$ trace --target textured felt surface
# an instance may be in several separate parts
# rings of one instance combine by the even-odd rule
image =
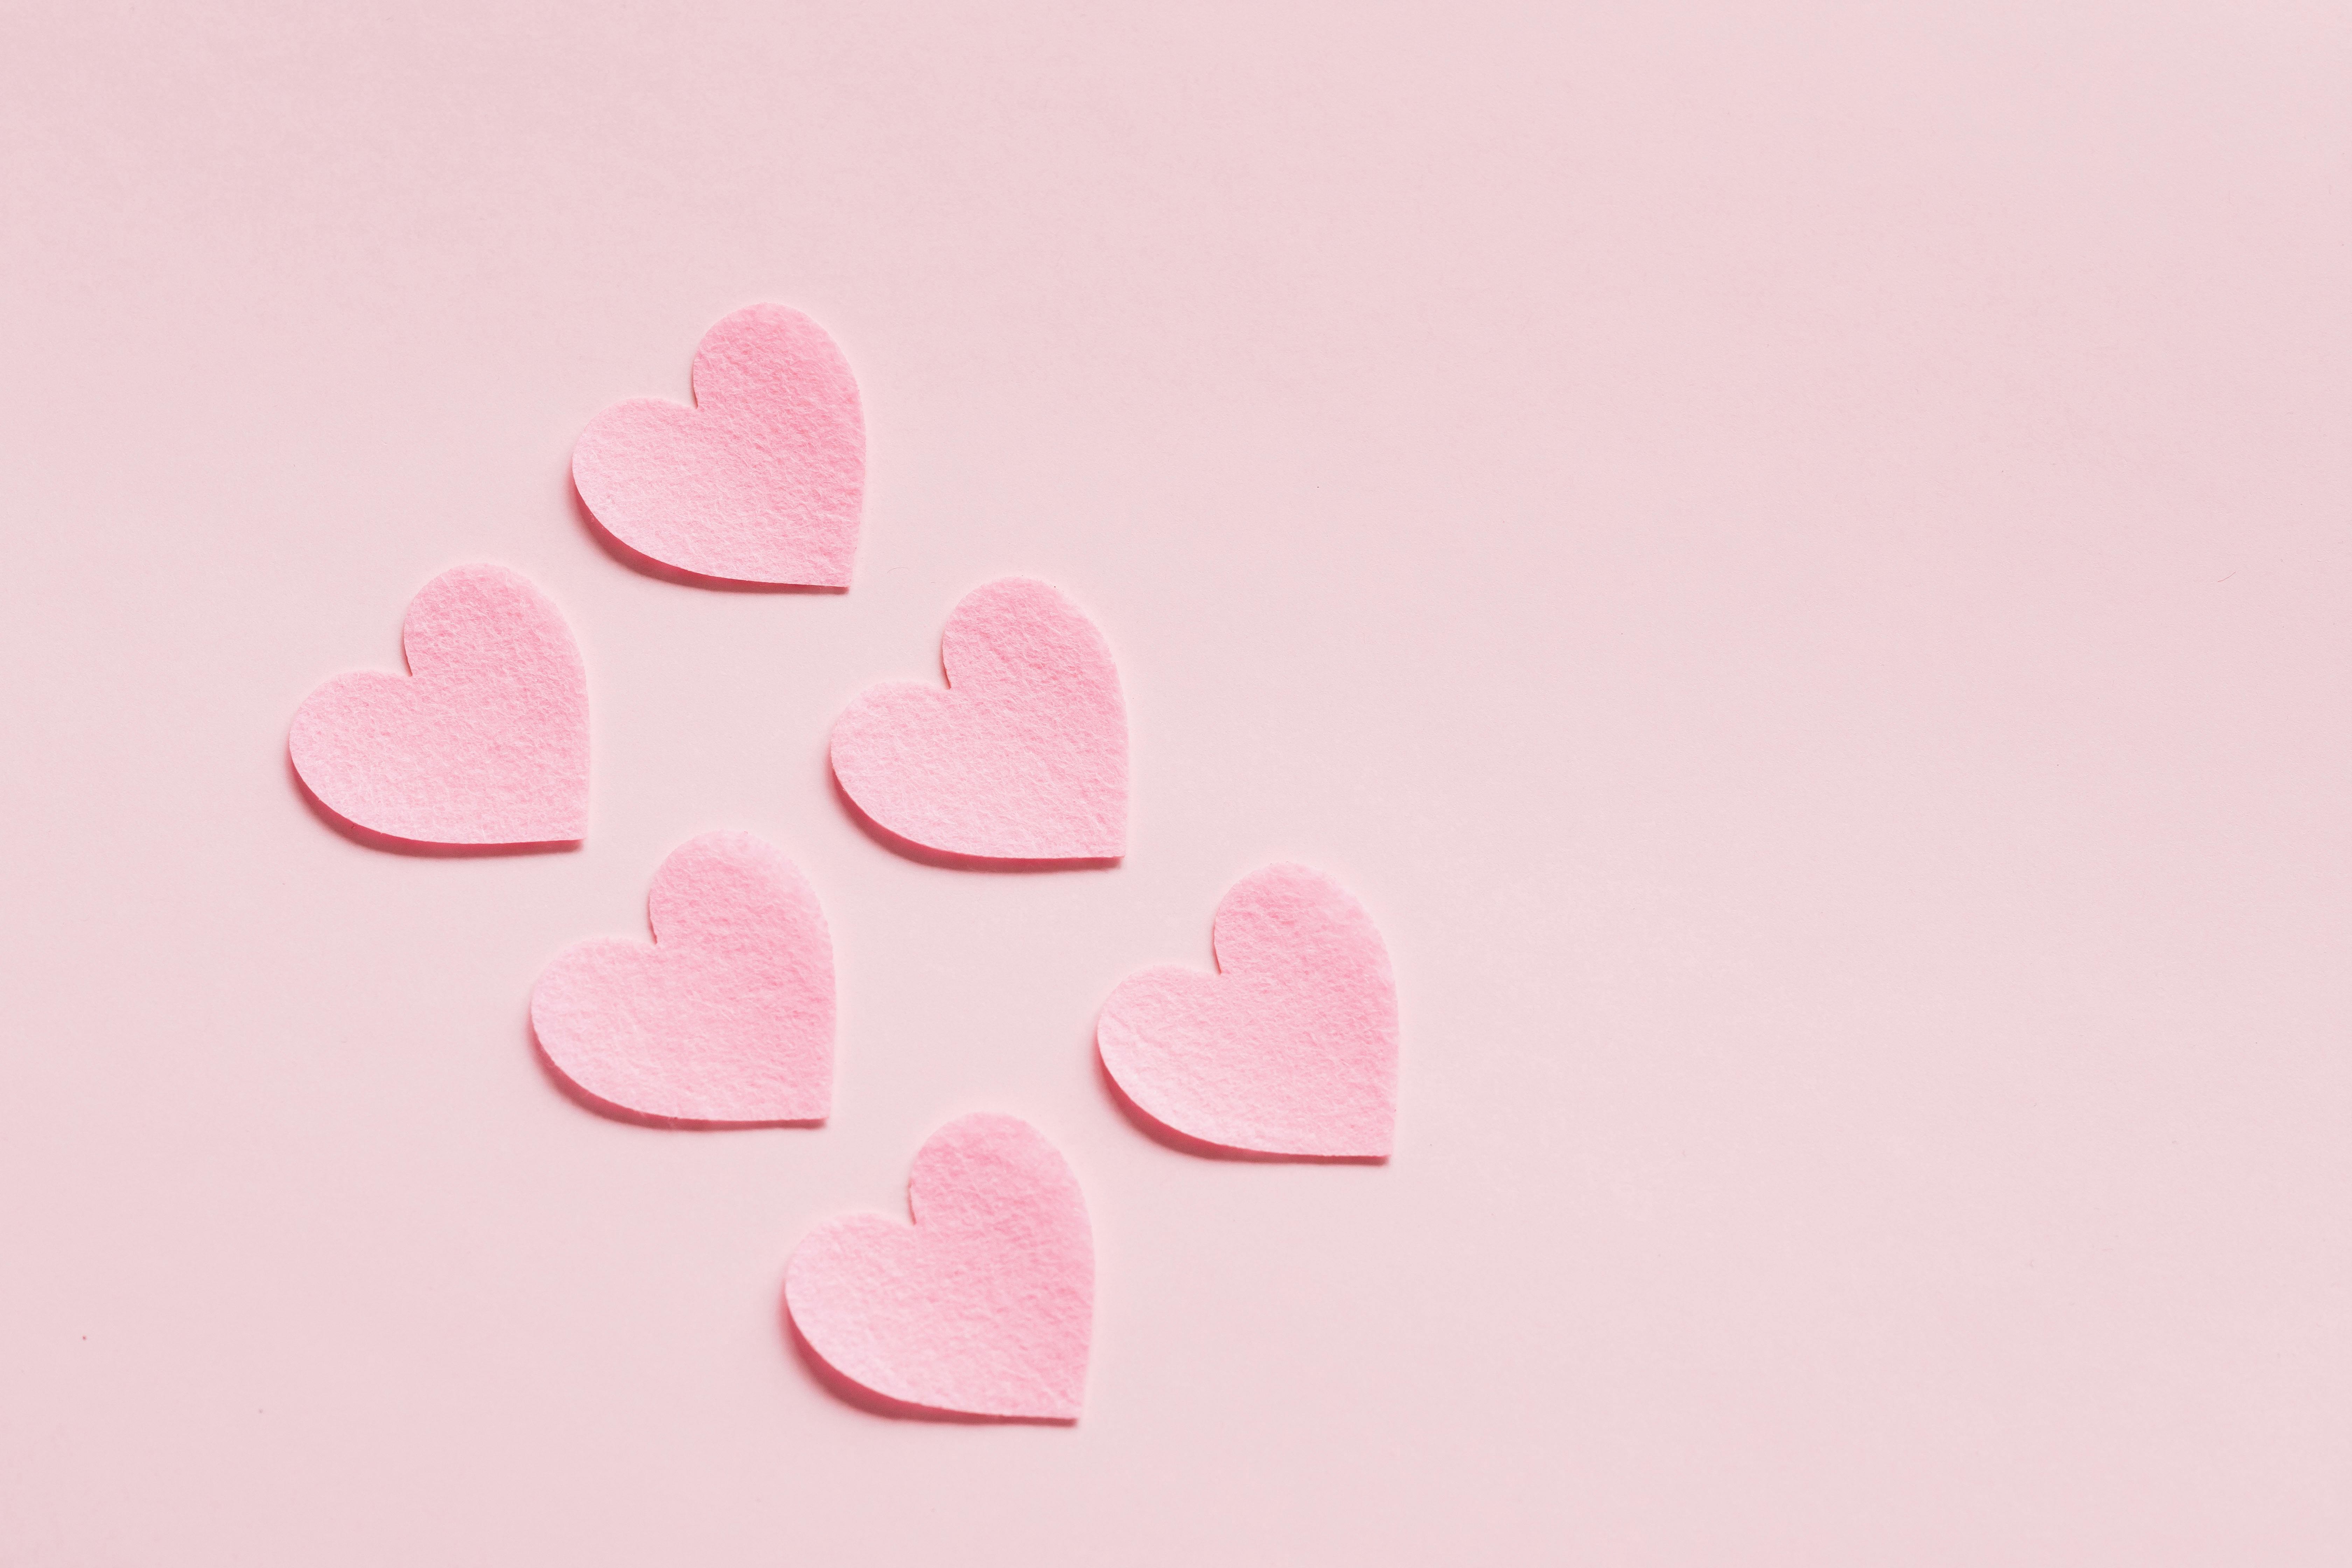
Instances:
[[[585,834],[588,799],[588,710],[584,665],[557,608],[519,573],[498,565],[474,563],[443,573],[415,595],[404,621],[403,642],[410,677],[358,671],[335,677],[315,689],[294,714],[289,752],[302,780],[323,805],[361,827],[395,838],[457,846],[577,841]]]
[[[1083,612],[1049,584],[1008,576],[977,588],[956,605],[944,627],[940,652],[949,690],[910,680],[887,683],[862,692],[840,715],[831,735],[832,767],[846,794],[882,827],[930,849],[979,858],[1019,859],[1110,858],[1124,853],[1129,774],[1127,724],[1117,671],[1107,640]]]
[[[805,878],[782,852],[748,832],[725,831],[698,836],[669,855],[656,874],[647,905],[655,944],[612,938],[591,939],[568,949],[543,972],[530,1003],[533,1029],[549,1059],[577,1085],[600,1099],[646,1116],[710,1121],[800,1121],[824,1119],[830,1106],[835,1006],[832,943],[825,917]]]
[[[1123,1091],[1147,1113],[1187,1136],[1232,1149],[1307,1156],[1386,1156],[1393,1139],[1399,1037],[1394,984],[1385,944],[1361,905],[1332,879],[1300,865],[1276,865],[1251,874],[1229,889],[1216,910],[1213,937],[1219,973],[1163,965],[1132,974],[1114,990],[1100,1015],[1097,1039],[1104,1063]]]
[[[670,566],[718,579],[817,586],[848,586],[857,542],[865,475],[865,432],[858,389],[849,366],[831,337],[809,317],[779,304],[757,304],[730,315],[709,329],[698,349],[691,372],[695,407],[656,398],[632,398],[593,418],[575,446],[572,473],[583,500],[601,524],[627,546]]]
[[[934,1409],[1002,1417],[1075,1419],[1082,1406],[1091,1331],[1094,1264],[1091,1231],[1082,1194],[1063,1155],[1028,1123],[1005,1114],[967,1114],[934,1132],[916,1156],[908,1188],[913,1229],[870,1213],[836,1217],[812,1229],[794,1251],[787,1269],[786,1300],[793,1320],[813,1351],[843,1376],[887,1399]]]

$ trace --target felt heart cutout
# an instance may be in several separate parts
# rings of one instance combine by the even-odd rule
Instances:
[[[835,979],[829,928],[812,889],[789,858],[750,833],[729,831],[700,835],[673,852],[656,871],[647,905],[655,944],[609,938],[581,942],[558,957],[541,976],[530,1003],[533,1029],[551,1062],[588,1093],[625,1110],[665,1119],[732,1122],[807,1121],[823,1119],[829,1111],[835,1027]]]
[[[785,1295],[792,1319],[813,1352],[849,1381],[887,1399],[930,1409],[1009,1418],[1076,1419],[1081,1407],[1091,1330],[1094,1264],[1090,1226],[1076,1180],[1060,1153],[1030,1125],[1008,1115],[965,1115],[935,1132],[917,1154],[908,1185],[913,1228],[871,1214],[835,1217],[809,1232],[788,1265]]]
[[[361,827],[394,838],[452,845],[514,845],[578,841],[585,833],[588,794],[587,690],[583,659],[555,605],[520,574],[501,566],[480,564],[457,567],[434,579],[411,600],[402,636],[410,677],[358,671],[331,678],[305,699],[291,722],[289,753],[303,783],[326,807]]]
[[[913,681],[890,682],[862,692],[837,719],[831,736],[831,764],[845,794],[881,827],[919,846],[956,855],[1001,859],[1115,859],[1124,853],[1128,785],[1128,742],[1123,700],[1108,644],[1088,618],[1051,585],[1031,579],[1009,576],[977,588],[954,607],[942,632],[941,653],[949,690]]]
[[[1381,1158],[1392,1148],[1399,1040],[1395,991],[1387,950],[1367,912],[1339,883],[1303,866],[1277,865],[1249,875],[1228,890],[1214,915],[1213,942],[1219,974],[1171,966],[1144,970],[1124,980],[1107,1001],[1098,1022],[1097,1047],[1106,1067],[1123,1092],[1148,1115],[1192,1139],[1232,1149],[1298,1156]]]
[[[698,345],[691,374],[695,407],[655,398],[632,399],[605,409],[592,421],[575,446],[572,473],[580,496],[600,524],[629,548],[669,566],[719,580],[846,588],[857,542],[865,472],[865,437],[858,386],[836,344],[815,321],[782,305],[759,304],[731,314],[712,327]]]

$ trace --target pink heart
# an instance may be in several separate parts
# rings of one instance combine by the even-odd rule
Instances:
[[[648,902],[654,945],[608,937],[580,942],[558,957],[542,974],[533,994],[530,1018],[541,1046],[556,1067],[588,1093],[631,1111],[676,1120],[740,1122],[821,1121],[829,1111],[835,1021],[835,979],[828,924],[813,891],[791,859],[748,832],[701,835],[673,852],[656,871]]]
[[[709,330],[698,348],[691,372],[695,407],[655,398],[631,399],[604,410],[591,422],[575,447],[572,473],[582,499],[604,528],[633,550],[669,565],[715,579],[846,588],[856,547],[865,470],[865,437],[858,389],[848,365],[833,340],[807,316],[781,305],[761,304],[730,314]]]
[[[1076,1179],[1059,1152],[1027,1123],[1008,1115],[973,1114],[954,1121],[932,1135],[917,1155],[908,1188],[913,1229],[875,1215],[851,1215],[824,1222],[803,1237],[788,1265],[785,1293],[792,1318],[812,1350],[840,1374],[877,1394],[914,1406],[1001,1417],[1075,1420],[1081,1407],[1091,1330],[1094,1263],[1089,1221]]]
[[[1228,889],[1214,916],[1213,940],[1219,974],[1170,966],[1141,971],[1120,983],[1103,1007],[1097,1035],[1102,1060],[1122,1091],[1150,1117],[1195,1140],[1228,1148],[1306,1157],[1387,1157],[1393,1142],[1398,1045],[1397,1005],[1390,962],[1381,936],[1362,907],[1335,881],[1303,866],[1277,865],[1252,874]]]
[[[948,690],[908,680],[878,685],[859,695],[837,719],[831,738],[832,766],[845,792],[880,826],[919,846],[957,855],[1005,859],[1115,858],[1124,853],[1128,784],[1128,732],[1118,676],[1108,643],[1087,617],[1050,584],[1015,576],[992,582],[968,595],[949,616],[940,644]]]
[[[582,658],[558,610],[522,576],[504,567],[485,564],[457,567],[434,579],[410,602],[402,639],[411,677],[362,671],[334,677],[307,697],[292,721],[289,753],[304,784],[323,805],[354,825],[391,837],[440,844],[528,844],[577,841],[585,834],[588,789],[587,691]]]

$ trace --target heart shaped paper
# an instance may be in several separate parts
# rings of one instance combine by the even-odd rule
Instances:
[[[888,1400],[928,1409],[1008,1418],[1074,1420],[1081,1408],[1091,1331],[1094,1263],[1090,1226],[1076,1180],[1059,1152],[1026,1122],[1006,1115],[974,1113],[935,1131],[918,1153],[908,1187],[912,1229],[874,1214],[826,1220],[803,1238],[788,1265],[785,1295],[792,1319],[812,1351],[848,1381]]]
[[[810,1121],[829,1111],[835,1027],[835,979],[829,928],[812,889],[789,858],[751,834],[731,831],[702,835],[672,852],[656,874],[648,903],[655,944],[608,938],[582,942],[558,957],[541,976],[531,1004],[532,1026],[543,1051],[564,1075],[593,1097],[632,1111],[663,1119],[723,1122]]]
[[[1392,1148],[1399,1040],[1395,991],[1387,950],[1367,912],[1338,882],[1304,866],[1278,865],[1255,872],[1232,887],[1218,905],[1212,931],[1218,974],[1171,966],[1144,970],[1122,981],[1106,1003],[1097,1026],[1097,1050],[1119,1089],[1146,1114],[1191,1139],[1231,1149],[1295,1156],[1383,1158]]]
[[[698,348],[691,372],[695,407],[651,397],[625,401],[598,414],[575,445],[572,474],[582,499],[602,526],[628,548],[674,568],[718,580],[845,588],[850,581],[858,534],[865,472],[865,437],[858,388],[844,356],[824,330],[803,314],[781,305],[761,304],[730,314],[709,330]]]
[[[831,735],[831,764],[845,794],[882,828],[925,848],[981,858],[1028,860],[1116,858],[1124,853],[1128,788],[1128,731],[1118,676],[1108,642],[1081,611],[1049,584],[1011,576],[977,588],[955,606],[942,634],[941,653],[948,690],[913,681],[890,682],[862,692],[838,717]]]
[[[409,678],[373,672],[346,673],[323,683],[299,706],[290,728],[289,753],[304,784],[324,806],[358,826],[393,838],[449,845],[520,845],[578,841],[585,833],[588,794],[587,690],[583,659],[555,606],[522,576],[502,566],[479,564],[457,567],[432,580],[411,602],[402,629]]]

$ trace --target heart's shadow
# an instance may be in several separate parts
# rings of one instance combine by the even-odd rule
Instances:
[[[825,775],[839,805],[867,837],[901,858],[941,868],[1020,874],[1111,869],[1122,864],[1120,857],[1055,859],[1022,859],[980,857],[934,849],[904,837],[873,819],[846,791],[827,761]]]
[[[303,779],[291,756],[290,744],[285,759],[287,773],[297,794],[317,819],[345,838],[366,848],[419,858],[457,858],[570,852],[581,848],[583,839],[508,844],[448,844],[403,838],[380,833],[346,818],[319,798]]]
[[[1172,1150],[1204,1158],[1244,1163],[1260,1163],[1350,1165],[1386,1165],[1389,1155],[1328,1155],[1271,1152],[1234,1148],[1203,1141],[1163,1122],[1133,1100],[1114,1077],[1101,1055],[1098,1041],[1089,1046],[1097,1077],[1111,1100],[1127,1119],[1145,1135]]]
[[[818,1385],[841,1401],[871,1415],[892,1419],[923,1421],[945,1424],[1070,1427],[1076,1426],[1076,1418],[982,1415],[908,1403],[882,1394],[853,1380],[827,1363],[800,1331],[780,1290],[779,1310],[782,1331],[804,1373]]]
[[[606,529],[591,510],[567,470],[566,488],[577,520],[593,541],[612,559],[637,573],[676,584],[723,592],[760,594],[840,595],[848,592],[845,586],[813,585],[754,582],[705,575],[672,565],[635,549]]]
[[[826,1118],[770,1121],[729,1121],[670,1118],[640,1111],[604,1099],[570,1078],[546,1051],[526,1013],[523,1027],[535,1060],[551,1085],[578,1106],[605,1119],[658,1130],[689,1131],[718,1131],[766,1128],[822,1128]]]

